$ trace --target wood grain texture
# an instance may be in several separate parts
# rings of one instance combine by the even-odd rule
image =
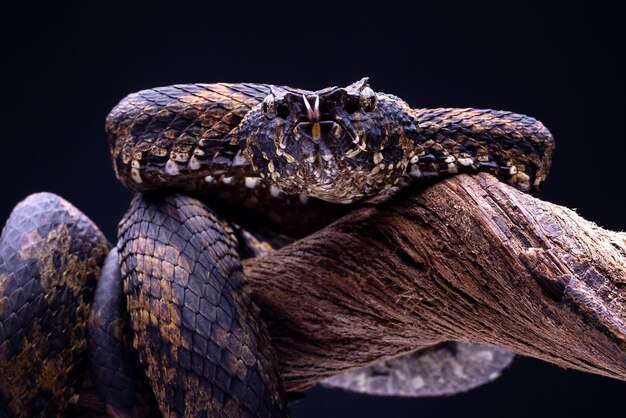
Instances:
[[[369,202],[324,229],[266,257],[247,260],[243,267],[271,334],[288,391],[302,391],[333,374],[450,339],[491,344],[566,367],[626,380],[626,234],[602,229],[571,210],[524,194],[486,174],[456,176],[419,191],[410,190],[384,202],[384,197]]]
[[[524,194],[484,173],[474,176],[458,175],[421,190],[408,190],[384,202],[385,197],[367,203],[322,230],[265,257],[246,260],[243,267],[254,298],[269,329],[287,391],[304,391],[328,376],[448,340],[490,344],[563,366],[626,381],[626,234],[605,230],[577,215],[574,211]]]

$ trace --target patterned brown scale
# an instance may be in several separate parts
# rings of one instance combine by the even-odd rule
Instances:
[[[117,251],[114,247],[106,258],[94,297],[89,322],[88,352],[90,369],[96,389],[102,400],[109,415],[118,418],[146,418],[159,416],[159,410],[144,372],[132,347],[130,328]]]
[[[525,191],[537,191],[548,172],[554,142],[548,130],[533,118],[508,112],[470,109],[412,109],[396,96],[374,92],[365,78],[344,88],[334,87],[313,91],[251,83],[186,84],[140,91],[122,100],[107,117],[106,128],[116,175],[129,190],[147,194],[136,196],[120,227],[119,264],[134,336],[132,340],[163,416],[286,416],[284,394],[265,328],[258,318],[257,310],[244,289],[240,258],[245,249],[248,255],[259,255],[268,249],[253,235],[275,237],[284,232],[298,238],[326,224],[352,206],[335,203],[354,203],[395,186],[403,187],[421,179],[463,172],[487,171]],[[0,365],[6,376],[0,383],[0,406],[5,416],[60,416],[73,399],[83,362],[86,320],[95,280],[109,246],[94,225],[69,204],[50,194],[33,195],[15,210],[0,240]],[[482,348],[464,346],[470,355],[443,356],[441,349],[417,353],[335,379],[333,385],[373,393],[455,393],[490,380],[491,372],[501,370],[507,362],[482,362],[480,368],[473,368],[468,359]],[[120,284],[115,275],[105,273],[98,290],[111,305],[96,303],[90,336],[92,349],[109,354],[124,346]],[[109,404],[109,412],[122,416],[133,408],[147,406],[135,385],[114,387],[121,379],[103,379],[95,384],[128,403]],[[128,376],[113,355],[109,360],[95,355],[95,377]],[[443,365],[460,364],[473,376],[467,383],[447,375],[448,385],[438,386]],[[397,379],[394,368],[410,371],[432,385],[416,391]],[[228,223],[234,221],[251,231],[239,230],[239,246]],[[203,198],[206,204],[187,196],[170,194],[181,190]],[[374,377],[383,369],[390,373],[384,383]],[[431,357],[440,365],[425,373]]]
[[[117,177],[130,189],[136,191],[175,188],[218,196],[225,189],[250,187],[255,193],[243,193],[243,200],[229,203],[251,208],[255,202],[270,202],[262,211],[267,212],[279,201],[289,201],[290,209],[310,217],[290,195],[304,195],[335,203],[350,203],[375,194],[394,185],[405,185],[424,178],[463,172],[487,171],[525,191],[537,191],[549,171],[554,142],[550,133],[539,121],[527,116],[503,111],[447,108],[431,109],[412,109],[396,96],[373,92],[365,78],[344,88],[333,87],[312,91],[258,84],[206,84],[180,85],[143,91],[129,96],[113,109],[107,120],[107,130]]]
[[[140,191],[171,186],[184,186],[188,181],[196,184],[206,176],[220,173],[243,174],[245,169],[240,172],[232,166],[232,161],[238,149],[227,134],[233,130],[252,107],[261,101],[269,91],[269,86],[253,84],[220,84],[202,84],[178,85],[142,91],[128,96],[113,109],[106,121],[106,129],[111,149],[114,169],[119,179],[131,190]]]
[[[231,230],[198,200],[182,195],[155,197],[137,195],[120,226],[119,255],[133,334],[133,343],[152,385],[161,412],[167,417],[281,417],[287,414],[282,386],[266,331],[258,319],[258,311],[243,288],[243,273],[236,242]]]
[[[421,179],[461,172],[487,171],[525,191],[537,190],[547,174],[554,143],[550,134],[541,123],[529,117],[508,112],[468,109],[411,109],[403,100],[391,95],[373,92],[365,78],[344,88],[332,87],[317,91],[253,84],[183,85],[144,91],[125,98],[111,113],[106,123],[117,176],[132,191],[179,189],[210,196],[210,206],[255,232],[269,224],[270,230],[303,235],[327,223],[347,206],[331,203],[352,203],[394,186],[405,186]],[[170,354],[153,355],[157,333],[144,328],[166,307],[157,306],[136,289],[157,289],[159,284],[135,279],[127,282],[135,312],[136,341],[152,379],[162,409],[177,403],[177,397],[170,357],[177,358],[171,347],[184,346],[179,325],[161,331]],[[425,389],[414,392],[413,396],[438,390],[449,393],[465,390],[489,380],[494,371],[506,366],[487,362],[467,380],[452,378],[442,387],[435,389],[438,373],[421,375],[427,384]],[[377,393],[377,381],[348,374],[334,380],[334,386]],[[129,260],[146,260],[145,248],[152,252],[166,241],[154,238],[125,251]],[[393,360],[393,367],[420,371],[426,355],[417,353]],[[145,275],[146,264],[141,267],[128,263],[122,266],[126,276]],[[446,357],[440,365],[465,361],[470,371],[469,357]],[[163,109],[189,113],[183,122],[175,113],[157,117]],[[398,391],[410,388],[390,378],[386,385]],[[263,215],[266,220],[246,224],[250,212]],[[138,148],[148,150],[157,141],[159,153],[137,153]],[[202,385],[185,383],[188,390],[203,394]],[[120,245],[125,246],[129,235],[123,232]],[[134,223],[138,226],[141,211],[135,211]],[[165,303],[168,307],[180,305],[180,301]],[[184,137],[186,148],[176,149]],[[130,235],[141,236],[147,231],[139,230]],[[157,376],[170,380],[165,385]],[[150,220],[143,227],[150,229]]]
[[[460,172],[487,171],[525,191],[537,191],[547,176],[555,143],[548,129],[535,119],[527,116],[504,111],[468,109],[437,108],[439,109],[416,109],[420,122],[420,131],[424,145],[419,148],[419,161],[410,167],[409,173],[414,176],[438,175],[447,172],[452,174]]]
[[[109,248],[107,240],[93,223],[69,203],[51,193],[39,193],[29,197],[17,205],[4,227],[0,241],[0,369],[2,373],[0,380],[0,417],[62,417],[64,409],[76,401],[86,363],[86,338],[89,309],[100,268]]]
[[[416,397],[427,396],[445,396],[467,391],[497,379],[511,364],[515,358],[514,353],[494,347],[455,341],[450,341],[380,362],[372,366],[350,370],[339,375],[333,376],[322,381],[324,386],[373,395]]]

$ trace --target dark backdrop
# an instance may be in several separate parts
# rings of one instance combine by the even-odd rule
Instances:
[[[624,133],[625,89],[623,59],[625,35],[624,14],[598,1],[583,3],[571,2],[562,7],[525,3],[497,4],[425,2],[412,4],[389,1],[378,3],[311,0],[304,2],[252,2],[225,1],[218,5],[208,2],[133,3],[93,2],[41,4],[27,0],[0,13],[1,68],[4,74],[0,102],[2,108],[0,173],[2,180],[0,218],[5,220],[14,204],[32,192],[47,190],[63,195],[100,225],[110,239],[131,198],[113,176],[102,126],[107,112],[126,94],[144,88],[186,82],[246,81],[285,84],[314,89],[332,85],[345,85],[367,74],[375,90],[397,94],[414,106],[466,106],[505,109],[536,116],[550,128],[558,142],[553,167],[542,198],[574,209],[603,227],[626,230],[624,195],[626,140]],[[373,398],[316,388],[292,409],[293,417],[414,417],[623,416],[626,383],[558,368],[536,360],[522,359],[497,382],[457,397],[426,399]]]

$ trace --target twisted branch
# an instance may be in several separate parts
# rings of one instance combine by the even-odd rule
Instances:
[[[255,299],[269,328],[288,391],[304,391],[328,376],[447,340],[491,344],[566,367],[626,380],[626,234],[605,230],[577,215],[574,211],[526,195],[486,174],[456,176],[417,192],[413,191],[364,203],[360,208],[313,235],[264,257],[246,260],[244,266]],[[105,416],[90,385],[81,393],[81,405],[73,416]]]
[[[276,348],[287,390],[301,391],[338,372],[449,339],[491,344],[566,367],[626,380],[626,234],[604,230],[567,209],[532,197],[486,175],[456,176],[422,190],[367,203],[330,226],[267,257],[247,260],[244,267]]]

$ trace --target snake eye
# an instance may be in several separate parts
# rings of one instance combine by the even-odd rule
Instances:
[[[362,108],[367,112],[373,111],[376,107],[377,101],[377,97],[374,91],[369,87],[364,87],[361,91],[359,101]]]
[[[261,108],[264,115],[269,119],[273,119],[276,115],[275,100],[275,96],[271,93],[265,97],[265,98],[262,103]]]

